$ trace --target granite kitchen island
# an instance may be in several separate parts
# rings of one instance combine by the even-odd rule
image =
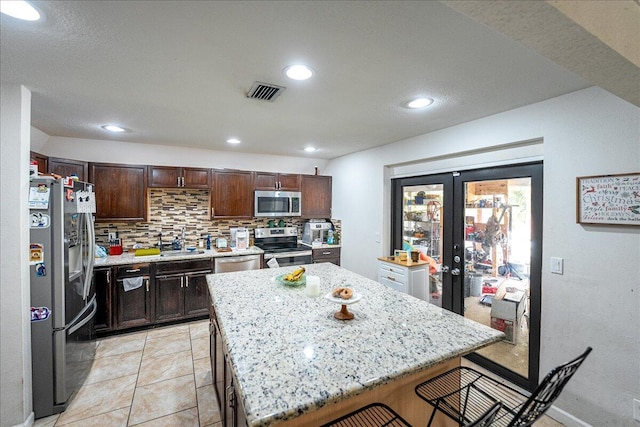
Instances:
[[[240,426],[317,426],[374,401],[387,403],[415,425],[425,425],[431,410],[427,404],[416,397],[413,391],[416,384],[459,364],[461,356],[502,339],[502,333],[408,295],[388,288],[376,282],[329,263],[305,265],[308,275],[320,276],[321,297],[308,297],[305,287],[288,287],[273,279],[294,269],[290,267],[208,275],[207,279],[211,300],[211,352],[214,383],[221,406],[222,421],[235,419]],[[352,321],[337,320],[333,315],[341,306],[325,298],[325,294],[340,286],[349,286],[362,296],[360,301],[348,307],[355,316]],[[448,421],[441,418],[441,426]]]

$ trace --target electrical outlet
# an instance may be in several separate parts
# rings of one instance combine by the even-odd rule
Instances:
[[[636,421],[640,421],[640,399],[634,398],[633,401],[633,414],[634,418]]]
[[[550,269],[551,273],[562,275],[563,273],[563,258],[553,257],[551,257],[551,265]]]

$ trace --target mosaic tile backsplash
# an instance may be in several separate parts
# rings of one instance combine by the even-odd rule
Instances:
[[[186,246],[198,246],[200,240],[209,233],[213,243],[217,237],[231,238],[229,228],[238,227],[246,227],[252,230],[259,227],[267,227],[269,218],[256,218],[244,220],[212,220],[209,216],[209,190],[181,189],[149,189],[149,222],[129,222],[95,223],[96,244],[108,247],[108,232],[117,232],[123,243],[124,248],[130,248],[137,243],[144,247],[153,247],[160,241],[158,236],[161,232],[163,244],[170,244],[175,237],[181,238],[182,227],[186,227]],[[306,220],[288,217],[283,218],[287,226],[297,226],[300,238]],[[339,220],[332,219],[335,228],[341,235],[341,224]],[[276,222],[281,219],[276,217]]]

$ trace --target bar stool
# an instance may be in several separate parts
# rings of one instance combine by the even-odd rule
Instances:
[[[578,357],[551,370],[530,397],[474,369],[465,367],[457,367],[420,384],[414,389],[417,395],[434,407],[431,417],[427,426],[430,426],[437,411],[442,412],[462,425],[497,403],[503,404],[496,416],[494,426],[523,427],[530,426],[545,413],[559,395],[564,387],[591,351],[592,347],[587,347],[586,351]]]
[[[323,427],[411,427],[411,425],[398,414],[385,404],[379,403],[373,403],[348,414],[322,426]],[[492,423],[501,407],[501,403],[497,402],[476,420],[471,422],[463,427],[489,427]]]

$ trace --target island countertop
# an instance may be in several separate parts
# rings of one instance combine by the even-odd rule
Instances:
[[[307,297],[305,287],[287,287],[274,280],[276,276],[292,271],[295,267],[288,267],[208,275],[207,280],[219,326],[249,426],[269,426],[353,396],[440,363],[464,355],[501,339],[504,335],[500,332],[403,293],[398,292],[369,279],[329,263],[304,265],[308,275],[320,276],[321,297]],[[341,306],[325,298],[325,294],[339,286],[350,286],[363,298],[348,308],[356,317],[349,321],[336,320],[333,315]]]

